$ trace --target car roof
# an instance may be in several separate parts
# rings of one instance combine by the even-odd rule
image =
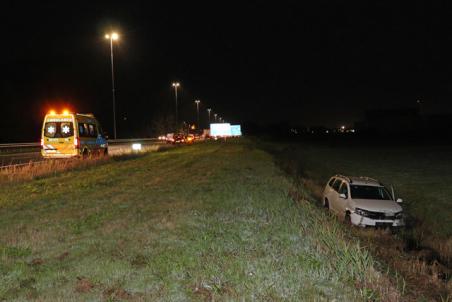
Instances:
[[[361,176],[348,176],[340,175],[336,175],[333,177],[342,179],[354,185],[359,185],[378,186],[384,186],[377,180],[369,177]]]

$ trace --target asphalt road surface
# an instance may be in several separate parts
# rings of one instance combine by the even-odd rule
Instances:
[[[30,147],[24,152],[19,152],[21,151],[14,152],[10,152],[0,153],[0,167],[17,164],[26,163],[33,161],[37,161],[42,160],[42,158],[40,154],[40,149],[38,149],[34,148],[32,151]]]
[[[42,161],[43,159],[40,153],[40,148],[34,147],[26,148],[19,149],[12,151],[8,150],[0,153],[0,167],[5,167],[5,166],[21,164],[38,161]],[[123,153],[132,152],[132,145],[131,141],[126,143],[117,143],[109,145],[109,154],[112,155]],[[161,142],[153,141],[151,142],[141,142],[143,150],[150,149],[155,146],[165,144]]]

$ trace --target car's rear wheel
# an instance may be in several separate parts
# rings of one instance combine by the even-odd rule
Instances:
[[[84,149],[82,153],[82,157],[83,159],[87,159],[89,155],[89,153],[87,149]]]
[[[330,206],[329,207],[329,202],[327,198],[324,199],[324,205],[323,203],[324,207],[325,208],[329,210]]]

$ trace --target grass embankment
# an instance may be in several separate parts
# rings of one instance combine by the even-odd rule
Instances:
[[[447,291],[452,289],[451,271],[452,257],[452,209],[451,205],[452,187],[452,148],[447,146],[435,147],[375,147],[349,146],[300,143],[301,144],[273,144],[266,147],[272,149],[281,165],[289,172],[302,178],[304,185],[309,188],[315,199],[319,201],[324,187],[329,178],[335,174],[373,177],[378,179],[387,185],[394,185],[397,196],[404,199],[403,208],[408,215],[407,220],[408,226],[399,234],[407,243],[402,245],[392,236],[387,236],[373,230],[356,230],[360,237],[374,241],[377,253],[385,258],[397,271],[402,272],[408,281],[413,280],[412,290],[422,292],[430,297],[447,296]],[[408,251],[407,256],[399,252]]]
[[[380,298],[387,301],[399,296],[375,269],[372,257],[356,243],[349,244],[342,227],[309,203],[296,203],[289,195],[297,190],[273,163],[270,156],[246,141],[224,143],[206,143],[143,156],[129,160],[113,161],[83,170],[64,172],[59,175],[20,183],[11,183],[0,188],[0,300],[136,300],[228,300],[300,300],[313,301],[338,299],[344,301]]]
[[[82,159],[80,158],[70,159],[48,160],[36,162],[30,161],[28,164],[12,165],[4,167],[0,167],[0,186],[6,186],[16,182],[27,181],[39,178],[58,174],[65,171],[77,169],[81,169],[105,163],[109,161],[111,157],[91,157],[93,158]]]
[[[100,165],[108,162],[112,160],[112,155],[116,160],[120,160],[121,157],[135,157],[147,152],[163,151],[174,147],[175,146],[158,143],[156,144],[151,144],[143,145],[141,151],[134,151],[129,147],[114,146],[109,148],[109,152],[110,156],[93,156],[86,158],[79,157],[63,159],[46,159],[40,158],[36,161],[31,160],[27,163],[17,164],[13,164],[6,166],[0,167],[0,186],[4,184],[6,185],[12,182],[26,181],[58,174],[65,171],[77,169],[82,169],[96,165]]]

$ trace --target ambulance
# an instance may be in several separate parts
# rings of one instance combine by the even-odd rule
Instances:
[[[94,155],[108,155],[108,143],[100,124],[92,114],[69,113],[67,110],[60,114],[51,111],[45,116],[42,128],[41,147],[41,155],[45,158],[59,158],[82,157],[86,157]]]

